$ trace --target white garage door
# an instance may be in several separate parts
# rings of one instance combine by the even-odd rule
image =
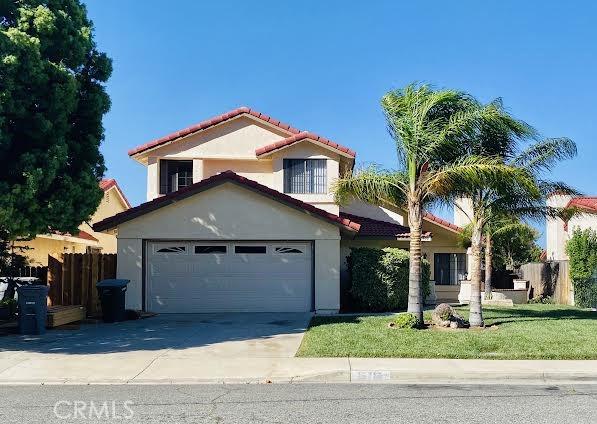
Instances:
[[[310,311],[312,302],[312,256],[310,243],[291,243],[277,242],[257,243],[227,242],[221,243],[196,241],[174,242],[155,241],[147,243],[147,265],[146,294],[148,310],[160,313],[193,313],[231,311],[260,312],[297,312]]]

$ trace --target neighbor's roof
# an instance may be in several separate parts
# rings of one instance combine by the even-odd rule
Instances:
[[[292,135],[287,138],[275,144],[283,143],[284,147],[302,140],[312,140],[329,146],[337,150],[341,153],[354,158],[356,156],[355,152],[347,148],[315,134],[310,132],[301,132],[300,130],[251,108],[245,107],[241,107],[225,113],[224,113],[198,123],[136,147],[128,151],[129,156],[133,156],[157,147],[177,140],[187,136],[209,128],[235,118],[244,114],[257,119],[265,123],[279,128]],[[267,149],[272,149],[258,154],[263,154],[281,147],[272,148],[272,144],[256,150]],[[296,136],[301,136],[300,140],[294,138]],[[308,138],[303,136],[308,134]]]
[[[339,216],[361,225],[357,236],[358,238],[381,239],[401,239],[410,240],[410,228],[398,224],[355,215],[341,212]],[[431,239],[431,232],[424,232],[421,236],[426,239]]]
[[[584,197],[575,197],[570,200],[566,206],[567,208],[574,207],[585,210],[591,212],[597,212],[597,197],[588,197],[582,196]]]
[[[181,189],[122,212],[98,222],[93,225],[94,231],[102,231],[113,228],[123,223],[191,196],[226,182],[235,183],[307,214],[324,220],[351,232],[357,232],[360,228],[360,224],[326,211],[277,191],[254,181],[241,176],[231,171],[225,171]]]
[[[102,179],[99,184],[100,188],[105,192],[114,187],[116,188],[120,195],[122,199],[128,208],[131,208],[131,205],[126,197],[123,192],[118,185],[115,179]]]

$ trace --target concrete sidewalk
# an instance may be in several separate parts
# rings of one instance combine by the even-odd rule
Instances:
[[[208,355],[187,355],[166,350],[161,351],[84,355],[48,355],[40,356],[28,354],[24,357],[15,352],[11,355],[0,355],[0,384],[114,384],[237,383],[356,382],[453,384],[477,383],[500,384],[597,383],[597,361],[528,361],[429,359],[288,358],[253,357],[249,358],[220,358]]]

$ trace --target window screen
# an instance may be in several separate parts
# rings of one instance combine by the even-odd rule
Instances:
[[[176,191],[180,189],[188,186],[193,183],[193,162],[189,160],[160,160],[160,194],[165,194]]]
[[[307,194],[326,194],[327,174],[327,159],[284,159],[283,163],[284,173],[284,193]]]
[[[226,246],[222,246],[206,245],[204,246],[198,245],[194,247],[194,253],[197,254],[203,254],[220,253],[224,253],[224,255],[227,251],[227,247]]]
[[[466,254],[462,253],[434,253],[434,280],[436,284],[445,285],[454,285],[459,283],[459,281],[464,280],[467,271]]]
[[[265,254],[266,252],[266,246],[251,245],[241,246],[243,245],[239,246],[235,246],[235,253],[238,254]]]

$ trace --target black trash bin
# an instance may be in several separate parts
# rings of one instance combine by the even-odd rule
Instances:
[[[47,298],[49,287],[45,285],[24,285],[17,288],[18,297],[19,315],[18,325],[20,334],[33,335],[39,335],[44,334],[46,330],[47,312]]]
[[[127,284],[131,281],[126,279],[107,279],[98,282],[96,286],[101,303],[102,311],[103,321],[109,323],[121,321],[125,321],[125,295],[127,288]]]

